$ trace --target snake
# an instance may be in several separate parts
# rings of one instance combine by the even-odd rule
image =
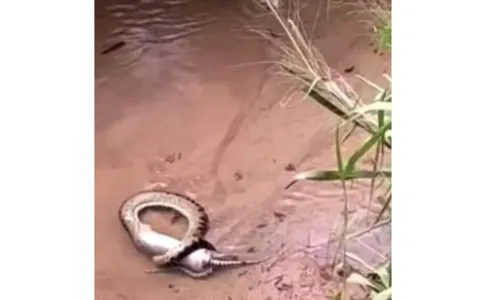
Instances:
[[[261,263],[269,259],[270,257],[255,259],[244,259],[238,256],[219,252],[214,245],[204,239],[209,227],[209,220],[208,215],[202,206],[189,197],[168,191],[160,185],[153,185],[153,187],[136,193],[125,200],[120,207],[119,214],[122,223],[135,245],[141,250],[152,255],[156,269],[147,272],[156,273],[164,269],[174,267],[195,278],[200,278],[208,276],[218,267],[238,266]],[[182,241],[162,233],[153,230],[150,225],[141,221],[140,213],[144,208],[161,207],[174,209],[185,217],[189,223],[187,231]]]
[[[142,233],[151,231],[151,226],[142,222],[139,216],[140,212],[147,208],[161,207],[173,209],[185,217],[188,221],[188,228],[182,240],[174,246],[169,248],[163,253],[156,252],[152,258],[154,264],[159,267],[168,265],[173,259],[188,253],[191,247],[200,241],[206,234],[209,228],[209,218],[203,207],[192,199],[186,196],[169,191],[158,185],[138,192],[127,198],[122,204],[119,210],[119,215],[123,225],[127,230],[134,244],[138,246],[141,250],[149,251],[148,245],[143,245],[142,240]]]
[[[193,278],[200,278],[205,277],[211,274],[217,269],[221,267],[225,267],[247,265],[260,263],[269,259],[269,257],[254,259],[244,259],[237,255],[227,254],[220,252],[209,242],[202,238],[195,246],[191,248],[191,252],[182,255],[177,257],[169,264],[152,270],[148,270],[147,273],[158,273],[171,268],[175,268],[179,269]],[[163,253],[168,250],[179,245],[181,241],[177,239],[150,229],[145,227],[141,235],[141,243],[147,246],[150,254],[154,254]]]

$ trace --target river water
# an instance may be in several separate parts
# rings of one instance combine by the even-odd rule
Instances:
[[[323,272],[328,263],[329,249],[322,247],[333,227],[341,219],[342,195],[338,186],[330,184],[301,183],[287,191],[283,189],[296,171],[334,165],[332,150],[334,121],[317,105],[302,99],[300,95],[290,96],[290,80],[273,74],[272,62],[280,58],[274,44],[251,31],[257,29],[272,33],[273,40],[283,38],[278,24],[266,11],[251,1],[235,0],[140,0],[136,1],[104,0],[95,3],[95,289],[96,299],[121,299],[154,300],[159,299],[324,299],[336,286]],[[195,280],[176,272],[152,275],[144,272],[152,267],[152,261],[134,248],[118,219],[118,209],[124,198],[153,181],[165,181],[172,190],[190,195],[206,207],[211,219],[211,229],[207,238],[219,248],[246,254],[277,253],[276,258],[265,264],[222,271],[205,280]],[[333,9],[327,17],[323,12],[315,23],[318,2],[302,4],[304,27],[316,41],[331,66],[341,71],[356,65],[356,72],[377,76],[390,68],[384,58],[374,54],[361,25],[346,13],[349,9]],[[367,183],[352,187],[350,197],[354,199],[353,211],[368,200]],[[162,230],[169,226],[163,213],[150,213],[146,218]],[[374,245],[390,245],[387,235],[372,237]]]

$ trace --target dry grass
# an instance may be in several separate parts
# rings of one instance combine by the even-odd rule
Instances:
[[[391,182],[392,170],[384,167],[384,160],[390,159],[390,152],[392,145],[392,97],[390,89],[391,81],[390,76],[385,76],[388,82],[388,87],[381,87],[361,76],[357,77],[378,92],[374,99],[362,99],[339,73],[330,68],[321,54],[307,38],[300,27],[300,21],[282,15],[276,7],[267,0],[268,8],[280,24],[286,36],[286,41],[273,41],[281,53],[281,60],[277,63],[280,74],[290,77],[304,94],[304,98],[309,97],[333,114],[344,119],[337,125],[335,145],[334,145],[337,164],[337,169],[304,172],[296,175],[294,180],[289,186],[300,180],[341,181],[344,192],[344,216],[342,232],[339,241],[338,254],[341,254],[342,266],[347,266],[347,259],[356,260],[368,269],[366,274],[354,273],[344,281],[344,289],[335,296],[336,299],[343,299],[349,281],[367,288],[372,299],[391,299],[391,290],[390,259],[382,267],[370,266],[358,257],[346,251],[346,243],[381,226],[391,224],[390,212],[392,196]],[[349,219],[348,215],[347,182],[361,179],[371,180],[372,194],[375,189],[383,189],[382,205],[372,225],[348,236]],[[371,26],[377,38],[379,51],[391,51],[391,24],[390,1],[383,5],[379,2],[366,2],[360,0],[352,4],[354,13],[364,13],[371,17]],[[355,152],[346,158],[344,154],[343,144],[351,135],[355,128],[361,128],[368,133],[368,137]],[[361,162],[368,154],[375,152],[373,167],[369,169],[362,169]],[[332,7],[343,3],[330,1],[328,5]],[[372,205],[372,197],[370,197],[369,211]]]
[[[333,8],[341,6],[348,7],[351,9],[350,15],[367,25],[367,30],[374,35],[374,39],[376,40],[378,51],[391,51],[392,43],[392,12],[391,8],[392,4],[390,0],[325,0],[328,2],[327,7],[329,8]]]

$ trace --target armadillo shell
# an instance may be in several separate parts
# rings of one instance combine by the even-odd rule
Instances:
[[[204,239],[200,239],[199,241],[195,243],[188,247],[175,258],[174,261],[179,262],[184,258],[192,253],[197,250],[202,249],[207,249],[213,251],[217,251],[214,245],[208,241]]]

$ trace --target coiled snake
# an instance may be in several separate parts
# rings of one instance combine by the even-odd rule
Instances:
[[[253,264],[263,262],[271,257],[253,260],[244,260],[234,255],[230,255],[218,252],[211,243],[203,239],[209,228],[209,218],[203,207],[195,201],[185,196],[167,191],[162,184],[154,184],[146,189],[136,193],[124,201],[119,210],[119,215],[122,223],[135,245],[141,250],[153,255],[152,259],[157,269],[150,272],[157,272],[160,268],[173,266],[179,268],[192,277],[203,277],[212,273],[215,267]],[[142,222],[139,215],[143,209],[157,207],[171,208],[183,215],[188,221],[189,225],[184,238],[180,241],[167,235],[152,230],[150,225]]]

